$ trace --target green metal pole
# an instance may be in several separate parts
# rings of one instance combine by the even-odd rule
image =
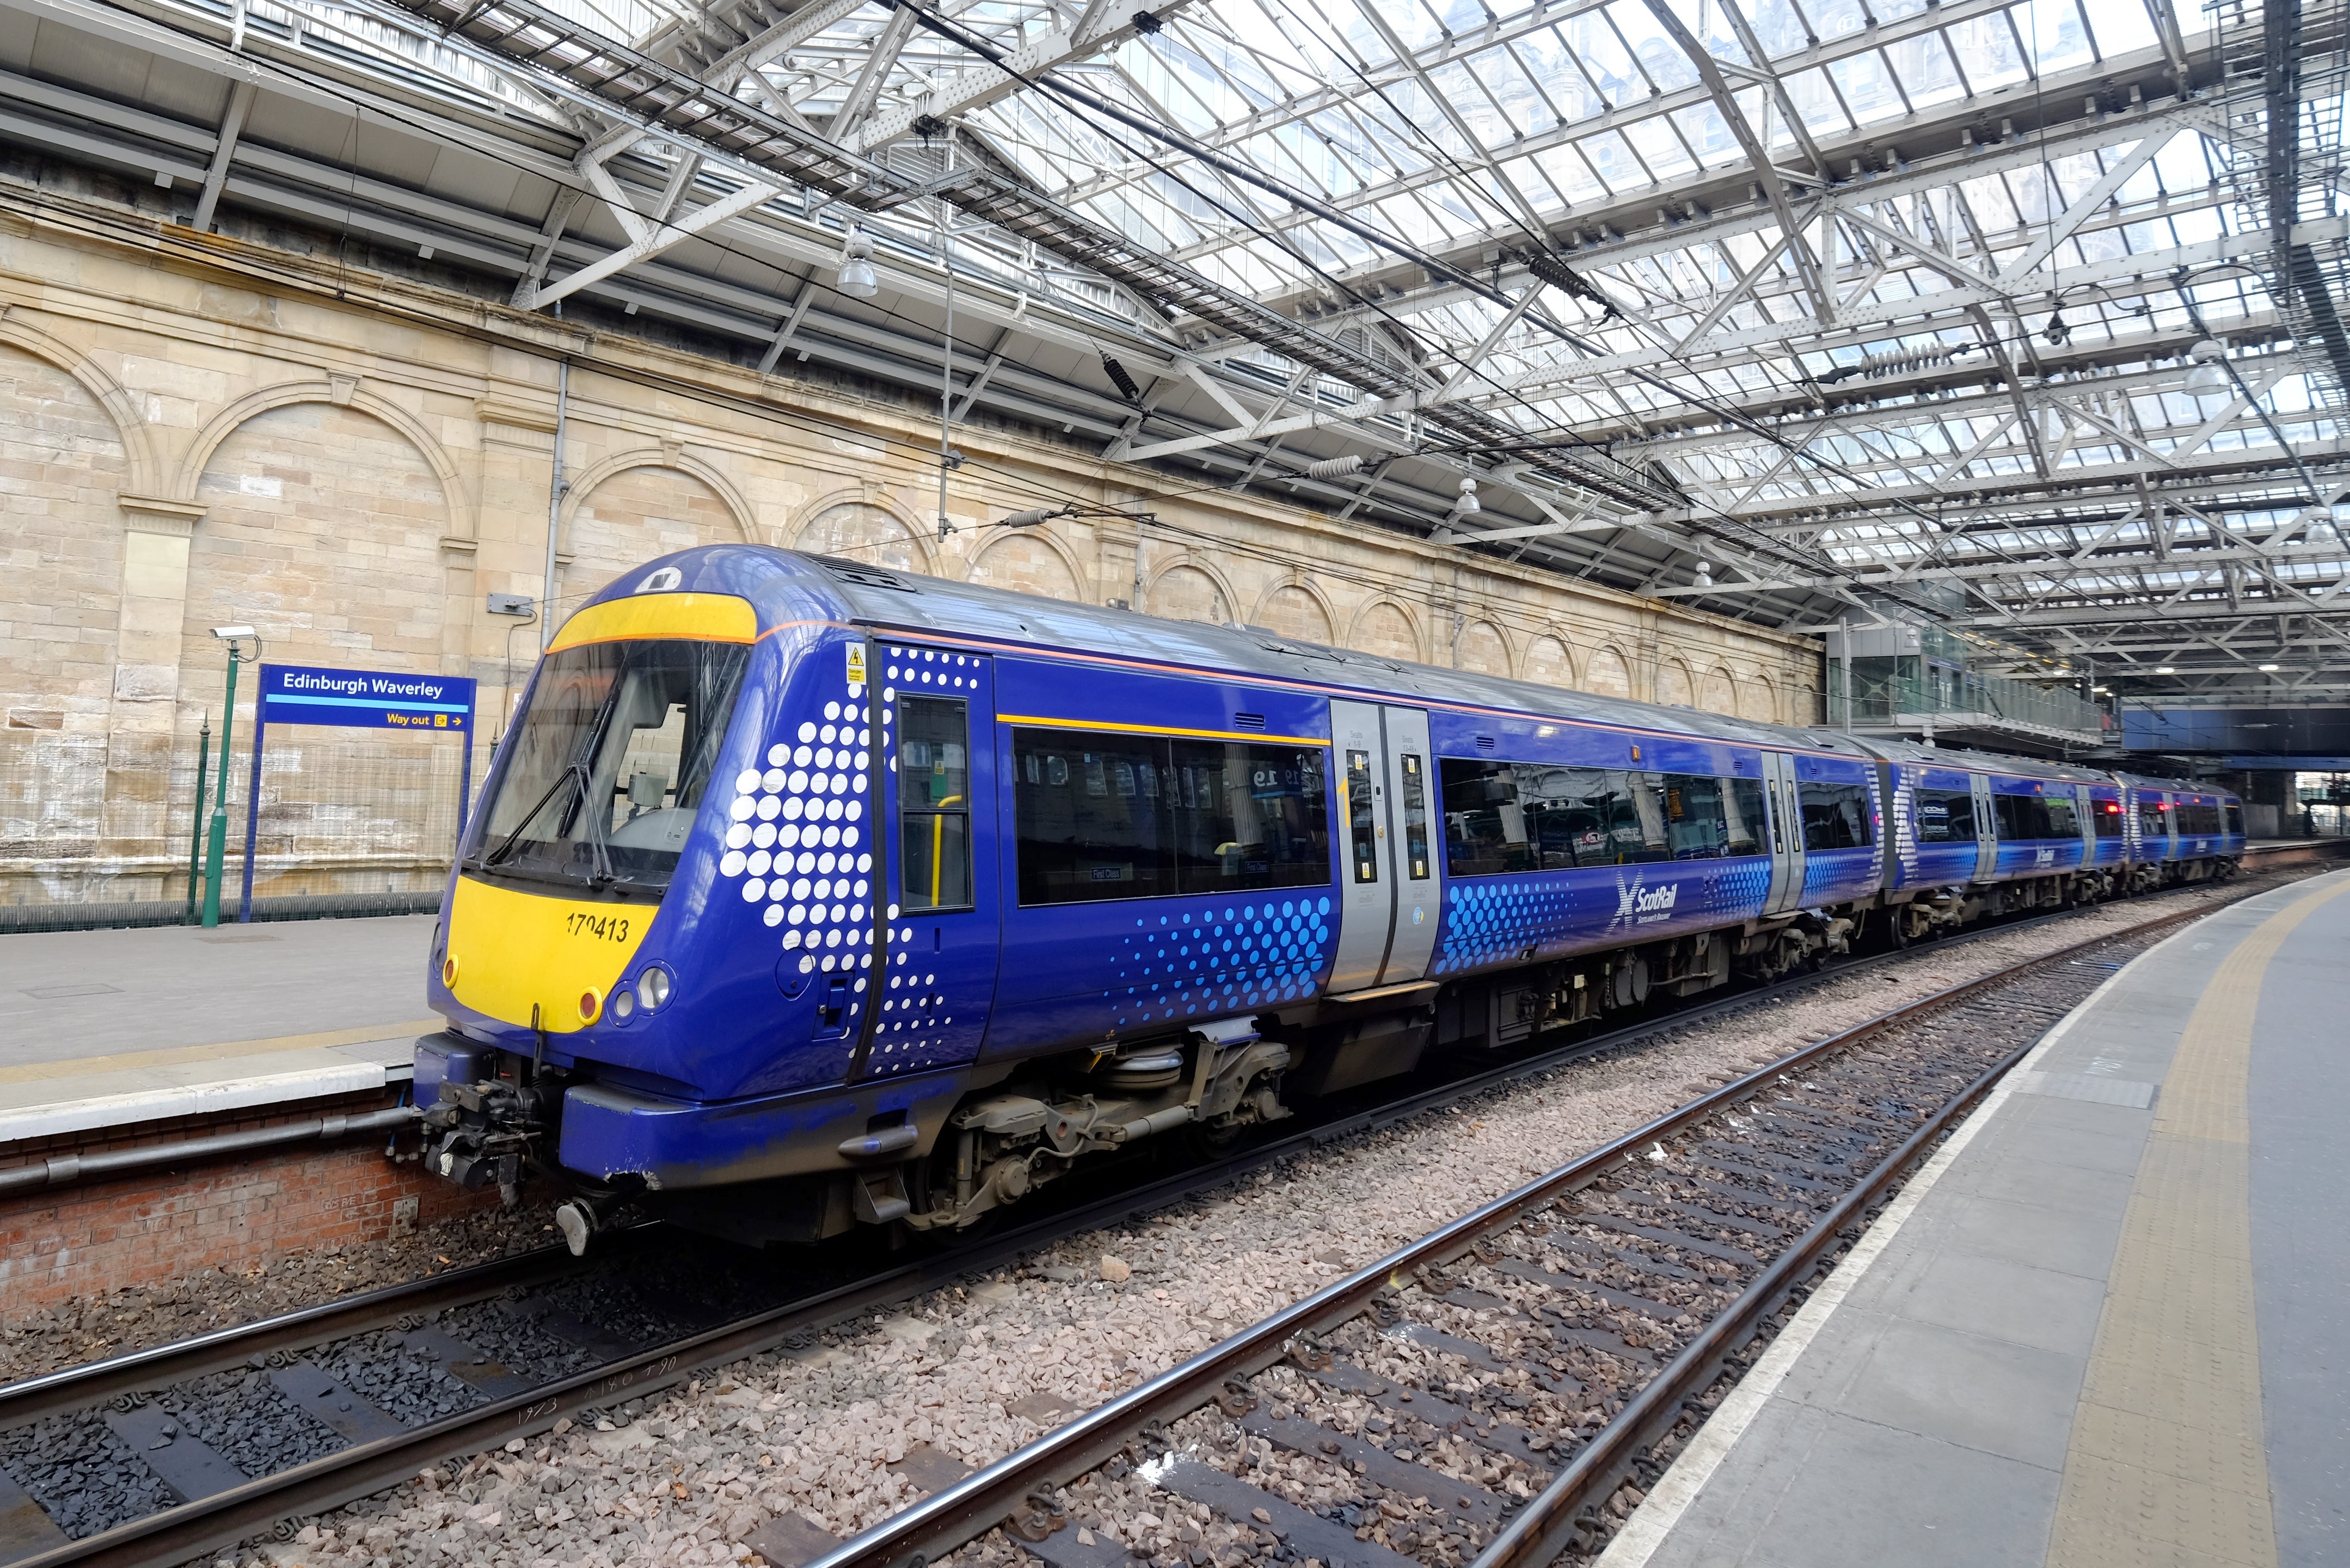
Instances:
[[[239,658],[234,642],[230,644],[224,719],[220,745],[220,757],[207,854],[206,880],[202,926],[213,929],[219,924],[220,897],[227,828],[227,784]]]
[[[191,839],[184,923],[193,925],[197,919],[197,903],[205,815],[206,774],[211,736],[209,718],[205,715],[200,733],[198,766],[193,809],[192,813]]]

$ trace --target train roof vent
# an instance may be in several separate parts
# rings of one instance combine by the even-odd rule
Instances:
[[[846,582],[911,594],[920,591],[895,573],[874,565],[826,555],[812,555],[808,557],[816,562],[837,578]]]
[[[1236,711],[1232,715],[1234,727],[1239,730],[1249,731],[1263,731],[1266,725],[1263,713]]]
[[[1482,734],[1475,737],[1477,748],[1482,752],[1490,753],[1495,750],[1497,742],[1493,736]]]

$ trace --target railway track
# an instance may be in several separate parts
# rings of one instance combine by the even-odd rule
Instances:
[[[664,1249],[654,1227],[622,1234],[590,1261],[544,1250],[0,1388],[0,1452],[79,1467],[69,1483],[32,1497],[0,1474],[0,1564],[173,1563],[410,1479],[424,1465],[644,1397],[706,1367],[811,1339],[821,1328],[1016,1258],[1049,1241],[1165,1206],[1302,1150],[1738,1008],[1783,1000],[1853,971],[1932,954],[2062,915],[1995,927],[1901,954],[1854,961],[1813,979],[1707,1002],[1359,1107],[1211,1165],[1063,1209],[985,1242],[908,1263],[839,1256],[833,1277],[810,1282],[803,1262],[786,1282],[755,1258],[706,1248]],[[1555,1469],[1558,1449],[1529,1447],[1533,1430],[1575,1430],[1577,1455],[1605,1450],[1572,1419],[1638,1393],[1594,1377],[1593,1355],[1654,1371],[1685,1349],[1647,1313],[1667,1306],[1712,1324],[1744,1321],[1716,1297],[1762,1288],[1739,1271],[1777,1268],[1786,1225],[1819,1206],[1830,1179],[1760,1156],[1738,1168],[1690,1177],[1660,1168],[1615,1220],[1587,1220],[1584,1241],[1460,1264],[1459,1251],[1521,1222],[1525,1194],[1444,1231],[1356,1279],[1275,1317],[1284,1346],[1263,1356],[1263,1324],[1210,1355],[1233,1358],[1217,1378],[1261,1379],[1295,1334],[1332,1334],[1331,1366],[1270,1374],[1303,1380],[1232,1418],[1295,1438],[1332,1398],[1397,1411],[1330,1428],[1350,1464],[1390,1466],[1345,1445],[1394,1451],[1362,1422],[1419,1420],[1433,1410],[1458,1425],[1469,1410],[1400,1363],[1339,1358],[1357,1314],[1386,1314],[1380,1345],[1440,1366],[1503,1322],[1495,1365],[1538,1345],[1520,1421],[1500,1421],[1523,1486]],[[913,1550],[935,1556],[1015,1512],[1027,1492],[1104,1462],[1063,1434],[1118,1428],[1115,1450],[1200,1404],[1162,1391],[1128,1430],[1111,1416],[1169,1381],[1163,1377],[1036,1445],[1042,1468],[973,1511],[937,1496],[905,1517],[920,1542],[838,1561],[897,1565]],[[1635,1135],[1659,1143],[1785,1073],[1903,1026],[1908,1008],[1822,1043]],[[1723,1199],[1722,1187],[1752,1191],[1700,1262],[1673,1262],[1642,1237]],[[1480,1486],[1494,1501],[1447,1522],[1480,1540],[1533,1511]],[[1544,1181],[1578,1191],[1626,1157],[1612,1147]],[[2215,908],[2200,902],[2095,943],[2133,940]],[[1565,1324],[1552,1293],[1617,1314],[1588,1324]],[[1974,981],[1918,1006],[1955,1007],[1990,983]],[[1599,1403],[1565,1409],[1568,1384]],[[1432,1294],[1438,1270],[1468,1271]],[[1111,1568],[1097,1553],[1071,1568]],[[2057,955],[2008,974],[2074,961]],[[1244,1397],[1218,1385],[1204,1397]]]
[[[2194,916],[2183,911],[2070,947],[1878,1016],[1736,1081],[1417,1241],[845,1542],[827,1545],[803,1527],[783,1532],[774,1568],[889,1568],[938,1560],[999,1526],[1054,1568],[1312,1558],[1333,1568],[1527,1568],[1593,1556],[1747,1363],[1749,1351],[1859,1232],[1908,1170],[2059,1020],[2137,952]]]

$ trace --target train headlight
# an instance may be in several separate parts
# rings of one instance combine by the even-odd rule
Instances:
[[[636,987],[637,1001],[649,1012],[657,1011],[667,1002],[671,993],[673,981],[668,971],[660,966],[649,966],[639,976]]]
[[[611,1011],[616,1019],[625,1021],[633,1014],[637,1004],[633,992],[624,989],[617,993],[612,999]]]

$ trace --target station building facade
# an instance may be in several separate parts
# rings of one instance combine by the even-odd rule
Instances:
[[[301,246],[196,234],[96,196],[65,201],[51,188],[36,214],[0,213],[0,904],[176,899],[184,892],[200,733],[221,722],[224,660],[212,627],[253,624],[271,661],[473,676],[480,684],[484,740],[494,739],[537,649],[541,627],[488,612],[491,593],[541,595],[551,510],[557,566],[552,619],[646,557],[729,540],[783,545],[1178,618],[1248,622],[1295,638],[1567,687],[1795,723],[1819,722],[1817,643],[1111,461],[1030,431],[960,425],[940,536],[936,410],[887,389],[734,365],[621,324],[577,325]],[[439,738],[298,728],[271,732],[263,783],[257,887],[264,894],[403,891],[437,886],[456,833],[458,749]],[[1058,494],[1134,514],[1011,531],[988,524]],[[241,846],[253,686],[248,675],[238,702],[230,800]],[[559,499],[554,507],[558,364],[568,358]]]

